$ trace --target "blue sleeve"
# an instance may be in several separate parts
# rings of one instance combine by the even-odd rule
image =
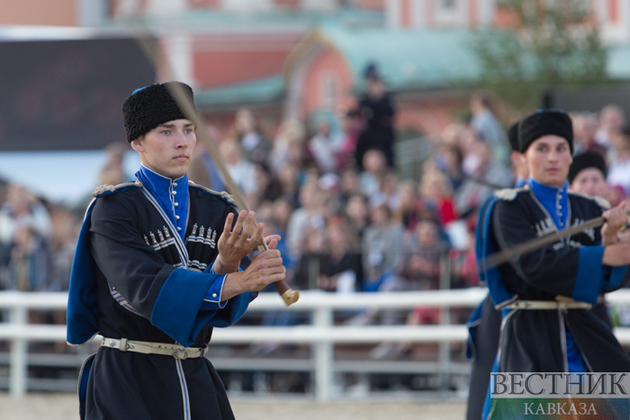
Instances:
[[[479,215],[479,220],[476,232],[475,252],[478,264],[480,279],[485,282],[489,290],[491,298],[495,306],[501,305],[512,300],[515,296],[507,290],[502,276],[497,266],[487,270],[485,263],[486,257],[492,255],[496,252],[492,239],[492,227],[493,209],[498,200],[493,195],[483,205]]]
[[[608,292],[616,290],[622,287],[625,279],[626,275],[627,266],[620,266],[618,267],[610,267],[609,275],[604,280],[604,284],[602,289],[604,292]]]
[[[602,287],[604,271],[601,263],[604,250],[604,246],[587,246],[579,249],[579,257],[577,275],[575,281],[573,293],[573,299],[593,304],[597,304],[597,299],[601,291]]]
[[[227,300],[222,302],[221,303],[222,292],[225,281],[227,277],[227,274],[219,275],[219,276],[212,284],[208,290],[202,304],[201,309],[206,310],[222,309],[227,305]],[[214,260],[207,268],[204,272],[211,274],[216,275],[213,268],[214,264]],[[244,271],[240,268],[239,266],[239,271]]]
[[[228,301],[221,302],[222,290],[228,274],[218,275],[213,271],[214,260],[204,272],[217,276],[216,280],[212,282],[208,290],[201,306],[201,310],[206,310],[223,309],[226,305]]]
[[[182,269],[176,269],[169,275],[161,289],[153,307],[151,315],[151,323],[162,330],[182,345],[189,346],[193,344],[198,334],[204,326],[225,327],[235,323],[244,313],[252,297],[250,292],[242,294],[230,299],[220,309],[218,304],[211,304],[215,307],[207,309],[203,307],[204,300],[208,292],[216,287],[222,287],[226,275],[203,273]]]

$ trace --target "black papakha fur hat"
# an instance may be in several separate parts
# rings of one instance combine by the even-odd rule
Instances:
[[[519,124],[520,120],[512,124],[508,131],[507,136],[508,134],[508,140],[510,145],[511,151],[518,152],[520,152],[519,147],[519,139],[518,132]]]
[[[563,110],[557,109],[542,109],[520,121],[519,128],[519,148],[521,153],[525,153],[530,145],[539,138],[548,135],[555,135],[565,138],[569,144],[571,154],[573,154],[573,131],[571,118]]]
[[[606,179],[607,173],[607,166],[604,157],[600,153],[588,151],[583,153],[579,154],[574,157],[569,169],[568,176],[568,181],[570,185],[579,173],[581,171],[588,168],[594,168],[600,170],[604,179]]]
[[[169,91],[173,84],[180,85],[193,104],[194,97],[192,89],[189,85],[179,82],[171,81],[169,82],[153,84],[136,90],[124,101],[122,108],[125,128],[128,142],[132,142],[161,124],[165,123],[172,120],[185,119],[186,117]]]

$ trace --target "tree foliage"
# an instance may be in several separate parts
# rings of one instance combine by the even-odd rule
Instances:
[[[588,0],[501,0],[498,5],[512,17],[513,25],[506,29],[478,29],[471,40],[471,46],[481,65],[481,84],[501,98],[518,109],[523,110],[540,107],[544,93],[550,89],[602,84],[606,82],[607,51],[602,44],[598,27]]]

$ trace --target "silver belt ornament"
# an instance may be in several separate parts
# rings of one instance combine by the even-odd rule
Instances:
[[[125,352],[132,352],[144,354],[153,354],[171,356],[176,359],[183,360],[191,358],[199,358],[204,356],[207,351],[207,347],[197,348],[199,347],[186,347],[176,344],[161,343],[157,342],[135,341],[129,340],[125,338],[117,339],[103,337],[101,344],[104,347],[115,349]]]

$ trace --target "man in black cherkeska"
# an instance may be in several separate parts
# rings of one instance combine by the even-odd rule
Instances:
[[[229,194],[212,191],[190,182],[187,175],[196,141],[195,127],[185,116],[169,92],[177,81],[140,88],[124,101],[123,110],[127,138],[134,150],[138,152],[142,163],[135,182],[98,188],[88,209],[80,234],[71,277],[68,310],[68,342],[73,345],[86,344],[98,333],[104,337],[101,348],[84,363],[79,382],[81,419],[221,420],[234,418],[223,384],[209,360],[204,357],[214,327],[226,327],[237,321],[244,313],[255,292],[285,277],[281,254],[275,249],[279,236],[266,237],[270,250],[259,253],[243,271],[239,269],[242,260],[263,243],[262,224],[256,225],[254,212],[237,212]],[[178,84],[192,102],[193,92],[188,85]]]
[[[567,179],[573,148],[573,134],[571,121],[567,114],[559,110],[542,110],[524,119],[519,126],[519,146],[528,163],[530,174],[527,184],[521,188],[499,191],[488,207],[480,224],[476,247],[480,271],[487,284],[495,307],[502,310],[502,321],[498,353],[493,372],[630,372],[630,360],[615,337],[601,304],[603,294],[624,286],[629,281],[630,242],[618,242],[618,233],[628,220],[624,204],[606,211],[608,204],[603,200],[569,192]],[[486,257],[498,251],[509,249],[520,243],[577,225],[603,215],[607,222],[599,229],[591,228],[513,259],[496,267],[484,267]],[[482,418],[493,418],[489,397]]]

